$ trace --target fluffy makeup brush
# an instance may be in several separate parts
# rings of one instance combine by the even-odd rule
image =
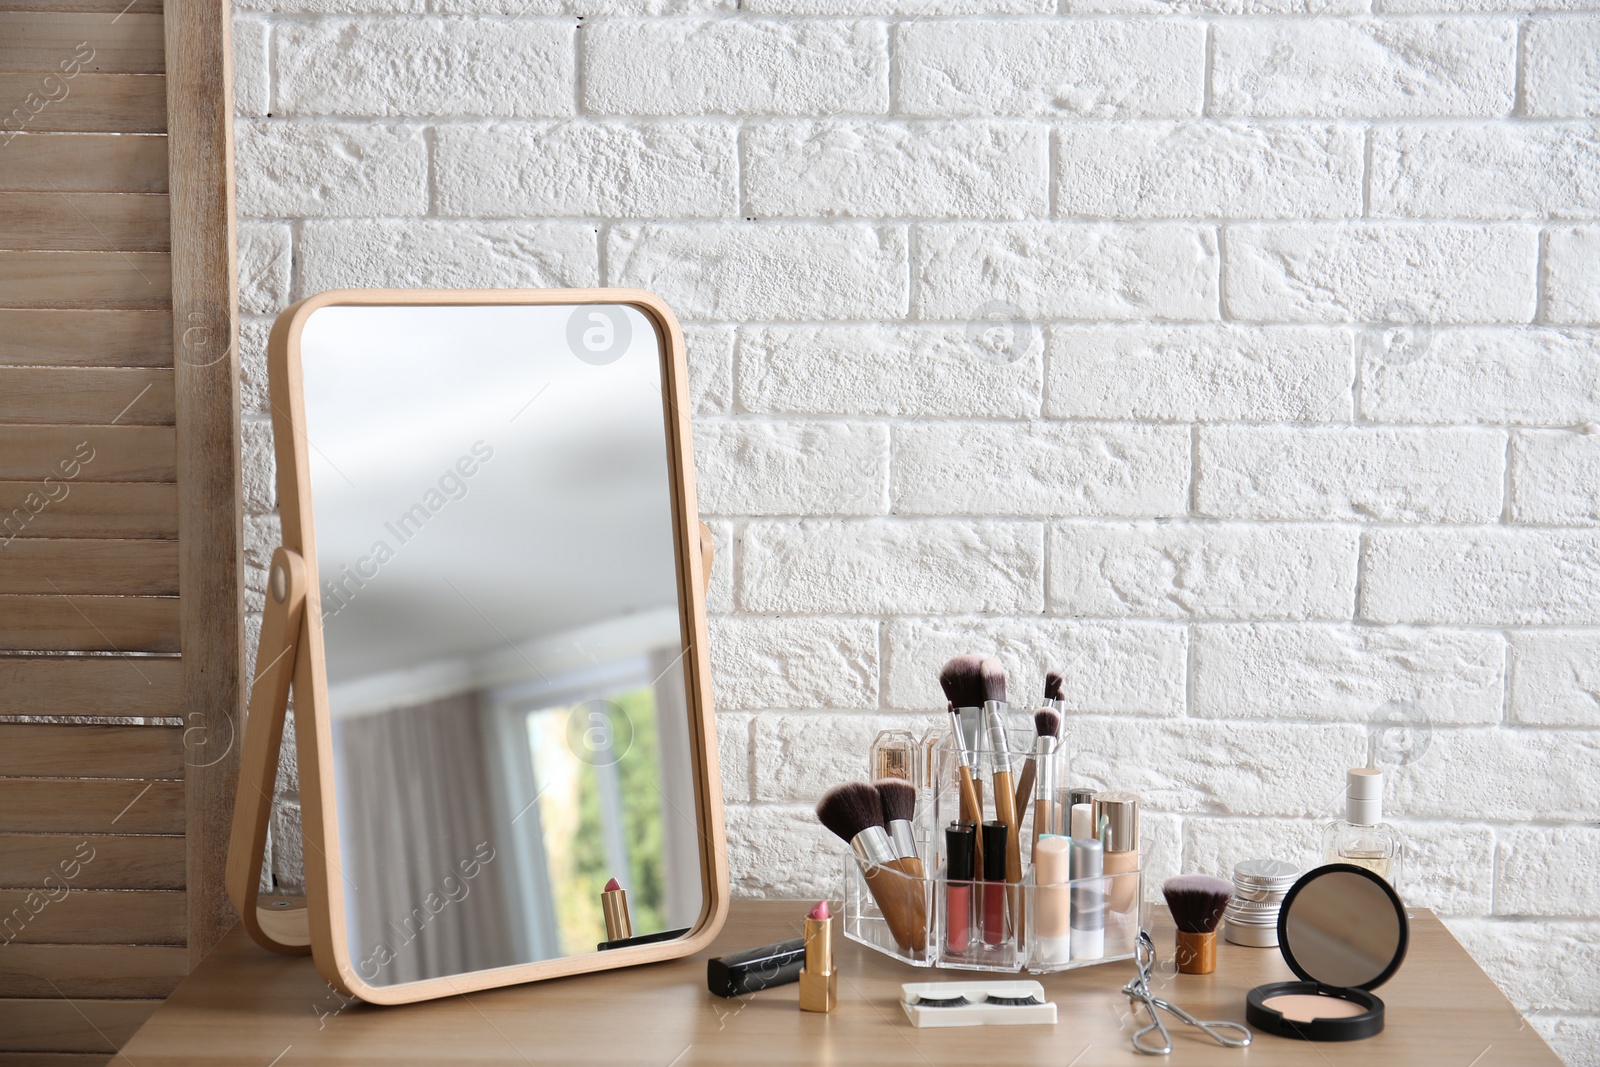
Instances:
[[[919,878],[923,877],[922,864],[916,850],[912,821],[915,813],[916,789],[911,783],[901,779],[886,778],[874,781],[873,786],[878,795],[883,821],[888,831],[897,856],[907,867],[907,873]]]
[[[1045,686],[1045,700],[1053,705],[1064,700],[1062,687],[1064,680],[1060,673],[1052,671],[1046,673]],[[1059,707],[1055,709],[1060,711]]]
[[[981,709],[983,699],[982,658],[974,655],[960,655],[949,660],[940,671],[939,681],[948,701],[954,742],[959,764],[959,817],[962,822],[982,823],[983,819],[978,775],[974,763],[974,753],[962,724],[962,709]],[[981,867],[981,845],[975,861]],[[980,711],[974,710],[973,715],[980,715]]]
[[[851,782],[832,787],[818,803],[816,812],[820,822],[837,836],[848,843],[857,856],[865,880],[894,938],[902,949],[920,954],[926,948],[926,923],[921,914],[921,883],[899,876],[907,874],[885,827],[882,802],[878,790],[865,782]]]
[[[1230,883],[1219,878],[1203,875],[1184,875],[1166,880],[1162,889],[1177,930],[1175,961],[1181,974],[1210,974],[1216,969],[1216,930],[1232,894]]]
[[[1016,791],[1015,803],[1017,812],[1026,812],[1029,803],[1038,799],[1035,795],[1037,768],[1040,759],[1051,756],[1057,747],[1062,717],[1056,710],[1045,706],[1034,713],[1034,723],[1036,730],[1036,740],[1024,763]],[[1059,833],[1053,812],[1046,810],[1044,820],[1040,819],[1040,813],[1036,809],[1033,830],[1035,843],[1040,833]],[[1046,798],[1049,804],[1055,805],[1054,796]]]

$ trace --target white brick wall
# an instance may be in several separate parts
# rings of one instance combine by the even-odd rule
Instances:
[[[1143,793],[1156,874],[1214,871],[1262,851],[1308,857],[1350,766],[1396,715],[1423,722],[1388,799],[1415,846],[1410,896],[1442,911],[1481,962],[1572,1063],[1600,1064],[1600,835],[1593,826],[1600,780],[1600,0],[234,0],[248,556],[253,610],[277,530],[262,356],[271,316],[287,302],[336,285],[635,285],[661,293],[686,322],[702,507],[720,545],[709,603],[734,886],[745,895],[810,895],[831,884],[838,849],[807,811],[824,783],[863,771],[865,744],[884,725],[923,727],[939,705],[936,667],[957,651],[993,650],[1029,697],[1046,667],[1065,670],[1076,778]],[[285,883],[298,879],[295,782],[284,777],[275,863]]]

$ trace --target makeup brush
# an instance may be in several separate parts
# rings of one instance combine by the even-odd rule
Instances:
[[[885,778],[872,783],[878,795],[882,816],[897,857],[902,862],[907,874],[917,878],[924,877],[923,865],[916,850],[913,823],[916,799],[916,789],[912,784],[901,779]]]
[[[1216,930],[1232,894],[1230,883],[1219,878],[1203,875],[1183,875],[1166,880],[1162,889],[1177,930],[1175,960],[1180,974],[1210,974],[1216,969]]]
[[[981,661],[980,672],[984,696],[983,708],[993,765],[993,786],[996,821],[1005,824],[1008,829],[1005,871],[1007,882],[1014,887],[1021,884],[1020,827],[1015,800],[1015,792],[1005,720],[1008,708],[1006,701],[1006,680],[1003,666],[998,660],[986,658]],[[1017,915],[1018,893],[1013,889],[1010,894],[1013,915]]]
[[[926,929],[927,906],[921,882],[925,877],[925,869],[916,849],[913,822],[916,800],[916,789],[911,783],[897,779],[884,779],[873,784],[879,799],[881,812],[897,857],[896,862],[890,865],[916,881],[904,883],[907,897],[908,921],[920,928]]]
[[[1026,810],[1031,801],[1034,809],[1032,840],[1035,845],[1040,835],[1046,833],[1061,834],[1062,812],[1055,796],[1057,784],[1054,780],[1055,767],[1053,759],[1059,743],[1061,716],[1051,708],[1041,708],[1033,714],[1036,733],[1035,746],[1025,762],[1016,795],[1016,808],[1019,813]],[[1038,788],[1034,787],[1037,775]]]
[[[1053,754],[1059,736],[1061,717],[1057,711],[1049,707],[1042,707],[1033,715],[1036,732],[1036,743],[1025,759],[1016,790],[1015,803],[1017,812],[1025,812],[1033,797],[1037,763],[1040,757]],[[1034,830],[1035,837],[1041,832],[1054,832],[1041,830],[1036,820]]]
[[[926,923],[916,921],[915,901],[920,900],[921,884],[901,877],[905,872],[884,824],[882,805],[878,791],[869,783],[851,782],[832,787],[817,804],[816,812],[820,822],[837,836],[848,843],[857,856],[866,882],[897,944],[904,950],[920,953],[926,948]],[[897,873],[885,873],[887,867]]]
[[[949,704],[953,734],[959,765],[959,821],[980,824],[983,820],[975,761],[976,754],[962,726],[961,714],[962,708],[980,708],[983,700],[982,658],[971,655],[960,655],[949,660],[940,671],[939,681]],[[976,860],[981,870],[981,845]]]

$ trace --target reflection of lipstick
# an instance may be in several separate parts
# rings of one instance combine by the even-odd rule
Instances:
[[[607,941],[614,941],[632,937],[631,919],[629,914],[626,891],[622,889],[617,879],[613,877],[606,883],[602,896],[602,906],[607,933]]]
[[[837,1003],[837,974],[833,962],[831,939],[831,916],[826,901],[819,901],[806,918],[804,925],[805,963],[799,975],[799,1006],[802,1011],[830,1013]]]

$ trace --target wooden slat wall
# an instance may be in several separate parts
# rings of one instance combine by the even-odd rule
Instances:
[[[0,0],[0,102],[0,200],[0,1067],[103,1064],[231,923],[220,878],[235,755],[229,748],[242,670],[234,317],[226,2],[138,0]],[[228,355],[185,366],[175,360],[175,320],[206,331]]]

